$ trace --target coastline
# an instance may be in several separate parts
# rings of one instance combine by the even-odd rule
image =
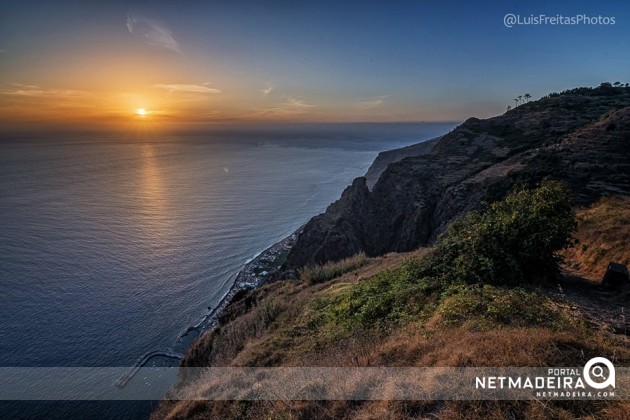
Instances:
[[[211,331],[218,327],[220,317],[235,296],[242,291],[259,287],[271,281],[274,275],[284,262],[289,251],[295,245],[298,236],[304,228],[305,223],[294,232],[257,254],[249,260],[236,272],[228,278],[228,282],[232,282],[227,292],[214,308],[209,307],[210,311],[195,325],[187,327],[177,338],[173,347],[165,350],[154,350],[141,355],[134,364],[115,384],[122,389],[133,377],[140,368],[148,364],[150,360],[156,357],[169,358],[173,360],[181,360],[192,342],[206,331]]]
[[[284,262],[289,251],[295,245],[298,236],[304,228],[305,223],[292,233],[264,250],[256,255],[242,266],[240,270],[230,276],[228,282],[233,281],[229,289],[216,306],[207,314],[203,318],[199,323],[186,329],[178,338],[178,342],[183,340],[189,332],[195,331],[197,336],[206,331],[209,331],[217,327],[220,316],[236,294],[244,290],[253,289],[261,286],[271,281],[273,275],[281,266]]]

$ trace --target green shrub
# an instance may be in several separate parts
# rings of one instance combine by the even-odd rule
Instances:
[[[472,283],[517,284],[539,282],[556,274],[560,260],[558,252],[569,247],[573,243],[572,234],[576,227],[576,219],[571,207],[569,194],[565,186],[557,181],[543,181],[539,188],[531,189],[520,189],[510,194],[503,200],[493,203],[483,212],[473,212],[451,225],[445,234],[440,237],[430,261],[432,274],[446,278],[450,281]]]
[[[551,309],[551,306],[546,304],[548,300],[541,292],[533,288],[507,287],[500,287],[488,285],[479,286],[475,285],[453,284],[442,295],[442,300],[437,310],[442,316],[443,322],[448,325],[459,325],[466,324],[477,327],[495,328],[499,325],[522,326],[546,326],[552,328],[557,328],[563,325],[563,320],[559,313]]]
[[[346,258],[339,261],[327,263],[323,265],[309,265],[299,270],[299,278],[312,285],[328,281],[345,273],[356,269],[366,264],[367,260],[366,254],[362,252],[350,257]]]
[[[418,259],[410,259],[397,268],[382,271],[370,278],[331,296],[324,297],[315,302],[316,315],[319,320],[329,322],[350,329],[357,327],[369,328],[382,326],[400,321],[409,320],[418,315],[436,294],[437,290],[442,287],[434,279],[421,277],[423,269],[423,262]]]

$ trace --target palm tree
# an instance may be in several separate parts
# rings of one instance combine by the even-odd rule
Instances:
[[[527,94],[524,95],[525,98],[528,103],[531,97],[531,95],[527,93]]]

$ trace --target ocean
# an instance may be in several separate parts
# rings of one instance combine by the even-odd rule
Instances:
[[[229,277],[256,254],[286,236],[334,202],[352,179],[365,173],[378,152],[411,144],[448,132],[455,124],[333,124],[230,129],[215,132],[151,137],[93,135],[2,140],[0,148],[0,366],[130,366],[147,351],[171,348],[181,332],[199,321],[230,289]]]

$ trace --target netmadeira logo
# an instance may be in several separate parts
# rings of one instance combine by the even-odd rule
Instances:
[[[584,379],[588,385],[595,389],[601,390],[610,387],[615,388],[615,368],[611,361],[603,357],[597,357],[588,361],[584,367],[583,374]],[[604,365],[607,370],[607,376],[603,366],[599,365]],[[593,378],[601,379],[603,381],[594,380]]]
[[[614,364],[605,357],[596,357],[589,360],[582,369],[576,368],[545,368],[533,368],[532,374],[475,377],[475,389],[502,390],[533,390],[535,398],[604,398],[615,397],[616,378]]]

